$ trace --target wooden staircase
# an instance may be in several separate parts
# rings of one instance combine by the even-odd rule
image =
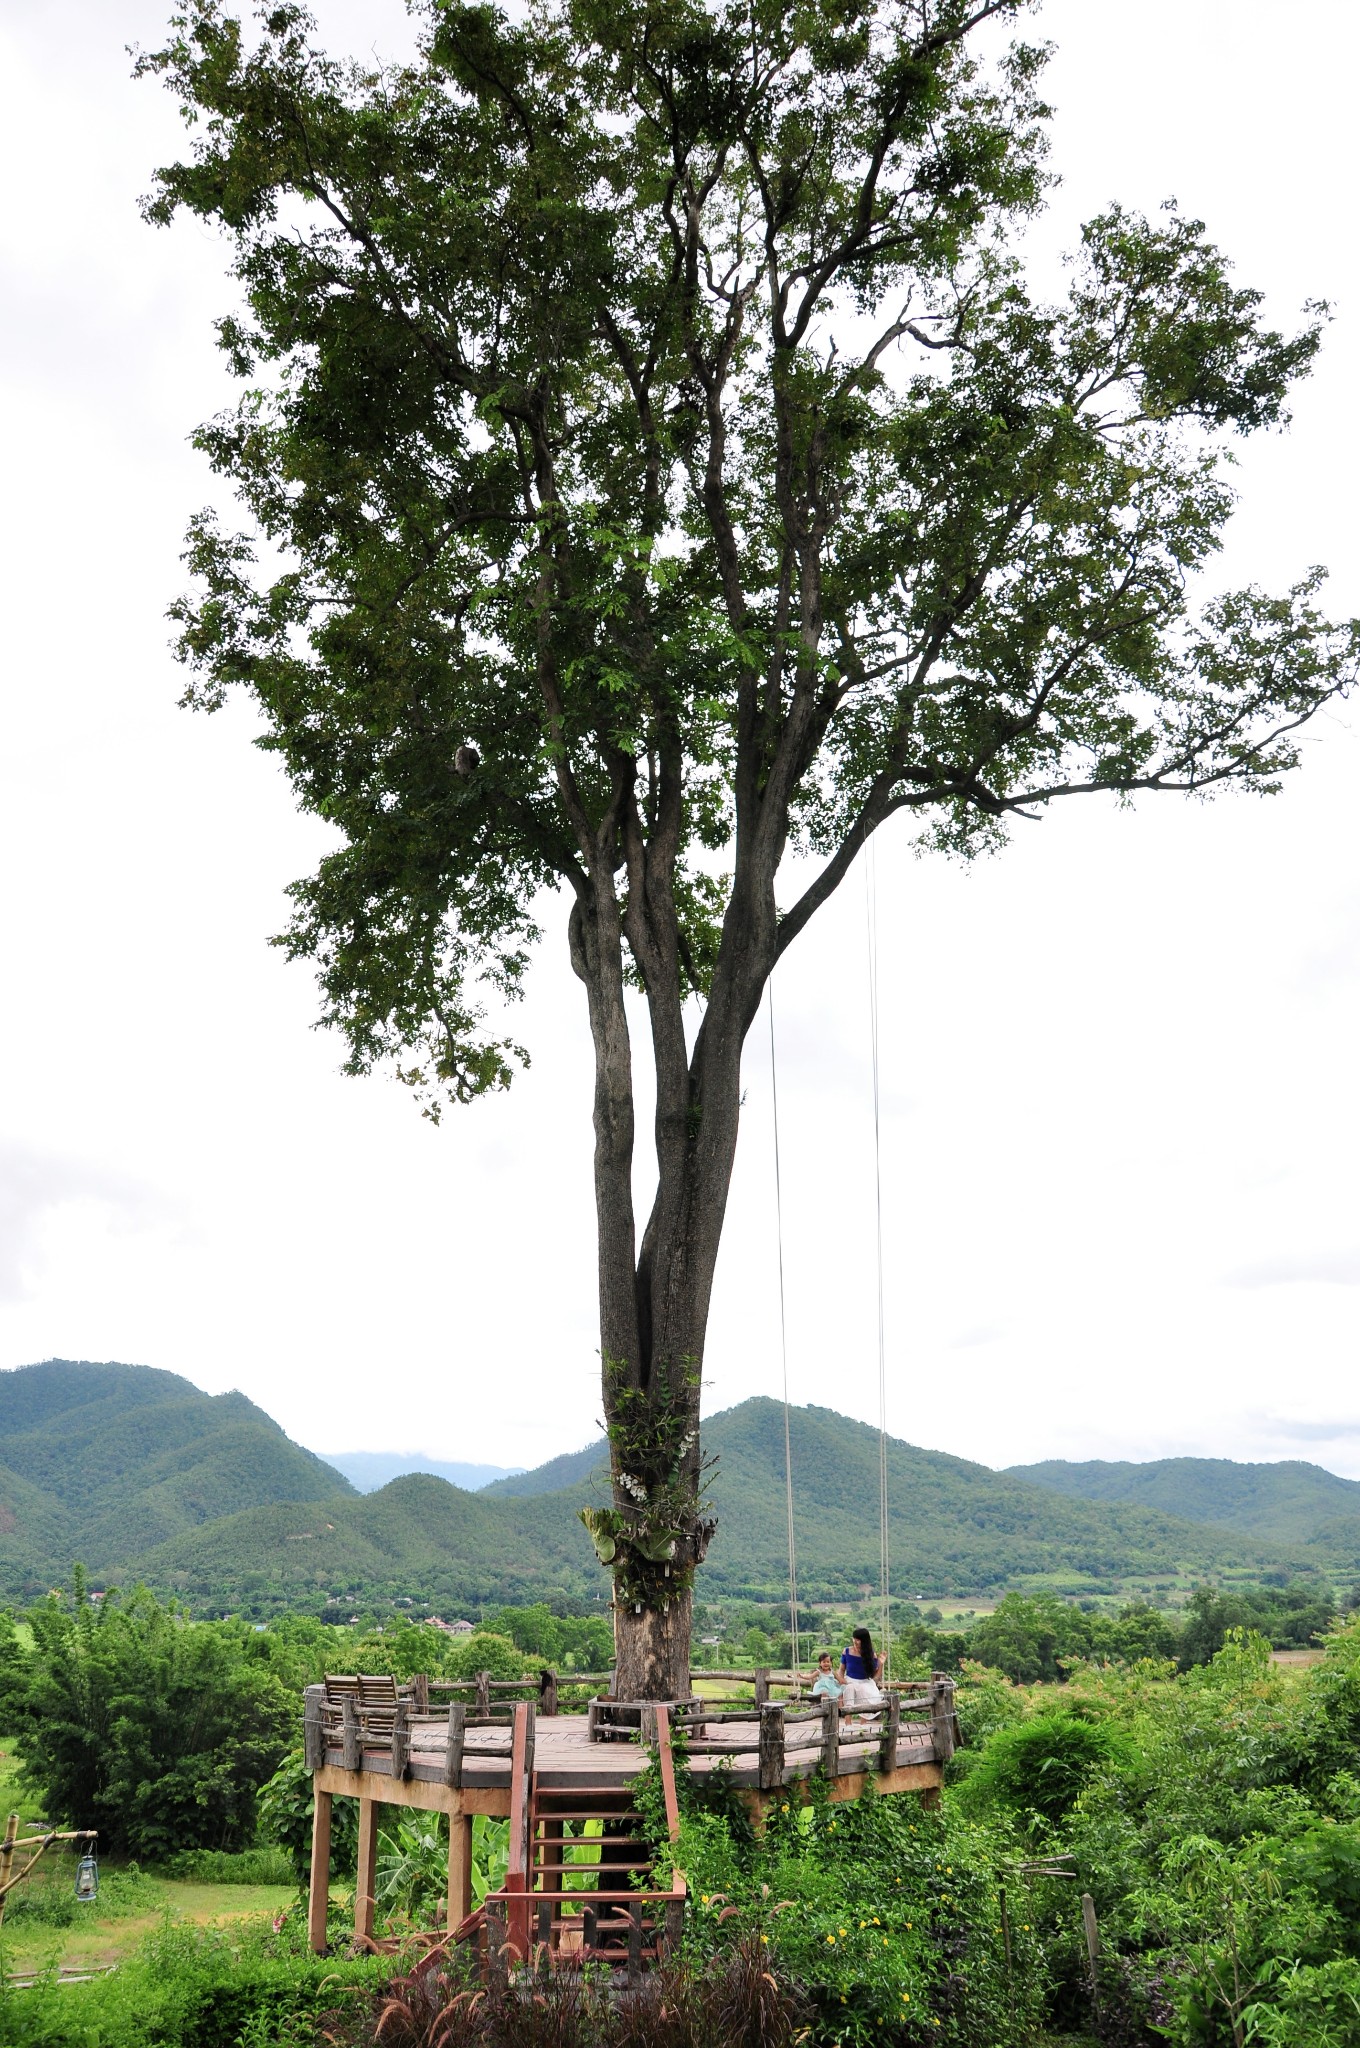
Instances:
[[[516,1708],[510,1831],[510,1863],[503,1889],[486,1897],[481,1935],[484,1968],[496,1978],[531,1961],[540,1967],[602,1963],[634,1980],[680,1936],[686,1888],[679,1871],[669,1889],[647,1888],[636,1881],[653,1863],[628,1783],[552,1786],[542,1783],[532,1764],[532,1708]],[[670,1840],[678,1838],[678,1819],[667,1710],[658,1708],[658,1747]]]

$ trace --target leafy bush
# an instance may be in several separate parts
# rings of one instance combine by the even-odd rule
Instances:
[[[75,1861],[68,1857],[45,1868],[41,1866],[11,1894],[5,1908],[5,1926],[29,1924],[66,1928],[78,1925],[96,1910],[92,1902],[78,1900],[75,1890]],[[100,1919],[128,1917],[159,1909],[165,1902],[164,1888],[134,1863],[122,1868],[101,1868],[97,1904]]]
[[[961,1795],[968,1810],[979,1814],[992,1805],[1003,1806],[1032,1824],[1054,1826],[1073,1809],[1084,1787],[1100,1772],[1111,1768],[1121,1756],[1121,1745],[1109,1727],[1058,1708],[997,1731],[966,1780]]]
[[[292,1750],[262,1789],[258,1801],[259,1831],[265,1843],[287,1853],[294,1880],[302,1888],[309,1882],[313,1816],[313,1782],[302,1748]],[[351,1876],[357,1867],[358,1835],[358,1801],[342,1797],[332,1801],[331,1872]]]
[[[445,1660],[447,1675],[452,1678],[471,1679],[484,1669],[496,1680],[520,1680],[536,1669],[533,1659],[517,1648],[508,1636],[480,1629],[452,1646]]]
[[[237,1852],[206,1850],[188,1850],[168,1859],[163,1868],[167,1876],[204,1883],[252,1886],[292,1885],[296,1879],[293,1857],[281,1846],[270,1845]]]
[[[178,1611],[139,1591],[121,1606],[111,1593],[96,1609],[78,1596],[73,1606],[53,1597],[30,1613],[34,1649],[25,1660],[22,1686],[8,1679],[15,1740],[28,1782],[40,1791],[48,1816],[71,1826],[97,1828],[103,1850],[157,1861],[186,1847],[243,1847],[254,1837],[256,1791],[279,1765],[297,1717],[297,1700],[266,1662],[245,1652],[241,1630],[224,1625],[189,1625]]]
[[[348,2010],[367,2003],[391,1974],[392,1959],[319,1957],[265,1927],[197,1928],[175,1924],[159,1931],[116,1973],[90,1982],[59,1985],[51,1975],[34,1987],[16,1988],[0,1973],[0,2039],[7,2048],[229,2048],[311,2048],[348,2018]]]

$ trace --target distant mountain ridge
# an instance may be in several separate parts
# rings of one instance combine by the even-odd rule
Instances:
[[[1290,1546],[1319,1544],[1344,1550],[1360,1545],[1360,1484],[1302,1460],[1242,1464],[1233,1460],[1183,1457],[1144,1462],[1054,1460],[1008,1468],[1011,1477],[1087,1501],[1134,1503],[1206,1525],[1240,1531],[1264,1542]]]
[[[608,1456],[602,1440],[472,1492],[431,1474],[407,1473],[363,1494],[335,1467],[301,1448],[241,1393],[208,1396],[177,1375],[144,1367],[53,1361],[0,1374],[0,1599],[26,1599],[65,1578],[77,1559],[105,1583],[145,1583],[186,1598],[197,1611],[303,1609],[330,1614],[362,1601],[421,1597],[451,1615],[502,1602],[607,1600],[610,1590],[578,1517],[582,1506],[608,1498]],[[1260,1526],[1245,1528],[1189,1508],[1174,1516],[1129,1476],[1146,1469],[1045,1466],[1012,1474],[890,1439],[888,1457],[893,1586],[900,1595],[982,1592],[1020,1583],[1094,1592],[1195,1576],[1289,1574],[1319,1566],[1360,1572],[1360,1518],[1333,1513],[1326,1537],[1305,1545],[1269,1521],[1270,1472],[1280,1472],[1285,1493],[1310,1472],[1340,1494],[1307,1480],[1308,1500],[1334,1509],[1360,1488],[1305,1466],[1223,1469],[1249,1475],[1237,1509]],[[813,1405],[790,1411],[801,1590],[805,1599],[854,1600],[878,1578],[878,1431]],[[720,1529],[701,1579],[701,1593],[780,1600],[786,1584],[783,1406],[757,1398],[705,1420],[704,1447],[717,1457],[712,1489]],[[1094,1499],[1081,1490],[1099,1484],[1114,1490]]]
[[[416,1473],[432,1475],[466,1491],[480,1491],[493,1483],[517,1477],[524,1468],[440,1460],[419,1452],[385,1452],[351,1451],[328,1453],[328,1462],[362,1493],[374,1492],[394,1479]]]

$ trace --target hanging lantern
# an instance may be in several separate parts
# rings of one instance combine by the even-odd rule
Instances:
[[[92,1902],[97,1899],[99,1886],[97,1857],[92,1853],[82,1857],[77,1867],[74,1890],[77,1901]]]

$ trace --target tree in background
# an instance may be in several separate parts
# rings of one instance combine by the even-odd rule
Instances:
[[[288,1748],[296,1718],[296,1695],[236,1625],[219,1623],[186,1624],[186,1616],[139,1590],[122,1605],[111,1591],[94,1610],[77,1575],[74,1602],[53,1597],[28,1615],[34,1645],[9,1693],[10,1724],[27,1778],[40,1790],[51,1822],[97,1829],[104,1849],[156,1861],[188,1848],[239,1849],[254,1841],[256,1791],[276,1770]]]
[[[245,687],[304,807],[331,823],[339,843],[294,890],[288,951],[317,962],[325,1021],[343,1033],[353,1073],[389,1062],[430,1111],[507,1085],[519,1051],[485,1009],[518,991],[542,921],[561,913],[592,1029],[600,1339],[614,1499],[588,1519],[615,1586],[619,1694],[669,1697],[686,1691],[692,1575],[710,1540],[699,1438],[701,1361],[739,1121],[742,1047],[771,971],[883,823],[902,814],[923,845],[966,857],[1070,795],[1276,787],[1295,762],[1298,727],[1353,678],[1358,634],[1324,622],[1315,574],[1281,597],[1239,590],[1193,611],[1190,590],[1229,517],[1225,438],[1278,424],[1318,345],[1317,308],[1292,338],[1271,330],[1198,224],[1170,210],[1151,223],[1116,206],[1084,228],[1065,299],[1044,304],[1027,287],[1017,240],[1045,191],[1041,49],[1008,38],[1024,0],[834,0],[795,10],[767,0],[539,0],[524,10],[421,0],[421,52],[409,66],[344,65],[317,51],[297,5],[267,7],[253,42],[220,0],[187,0],[163,48],[139,60],[179,97],[194,129],[188,158],[159,172],[150,220],[187,210],[231,237],[242,302],[218,329],[242,402],[198,431],[198,445],[244,501],[251,533],[195,519],[188,554],[198,588],[177,607],[190,702],[210,709]],[[656,1196],[638,1234],[630,985],[643,991],[655,1087]],[[775,892],[788,853],[805,860],[782,907]]]

